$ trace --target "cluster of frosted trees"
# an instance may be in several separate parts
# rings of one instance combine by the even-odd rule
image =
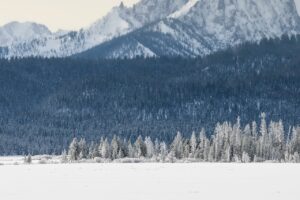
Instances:
[[[115,136],[110,140],[102,138],[98,144],[92,142],[89,146],[83,138],[79,141],[75,138],[71,143],[68,151],[63,153],[65,161],[75,161],[89,159],[105,159],[110,161],[127,158],[133,158],[143,160],[162,162],[189,161],[218,162],[261,162],[265,161],[288,162],[300,162],[300,127],[291,128],[286,135],[282,121],[266,123],[265,116],[263,113],[261,117],[261,122],[259,126],[254,122],[241,128],[240,119],[234,124],[226,122],[222,124],[217,124],[211,137],[207,137],[205,130],[202,130],[199,135],[193,132],[190,138],[183,138],[179,132],[171,144],[167,144],[163,141],[153,140],[149,137],[144,138],[140,137],[133,143]]]

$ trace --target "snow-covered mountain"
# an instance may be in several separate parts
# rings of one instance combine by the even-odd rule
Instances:
[[[7,24],[2,27],[0,27],[0,46],[3,47],[13,45],[11,44],[27,41],[29,41],[35,38],[46,37],[52,34],[51,33],[50,31],[46,26],[39,24],[27,22],[23,23],[16,22],[12,22],[8,24]]]
[[[97,45],[135,30],[142,27],[147,24],[167,17],[169,15],[182,7],[188,0],[142,0],[132,7],[126,8],[123,3],[119,6],[112,9],[107,15],[90,26],[77,31],[70,32],[64,35],[60,35],[52,33],[43,37],[33,37],[32,40],[21,40],[7,45],[7,43],[1,42],[0,47],[6,51],[0,50],[0,57],[22,57],[26,56],[61,57],[69,56],[76,53],[82,52]]]
[[[114,8],[107,15],[90,26],[74,32],[70,32],[63,34],[51,33],[45,26],[43,31],[34,27],[34,31],[26,31],[24,38],[12,39],[4,34],[5,27],[0,28],[0,57],[22,57],[26,56],[63,57],[87,51],[81,55],[90,55],[109,58],[144,56],[176,55],[189,56],[205,55],[218,50],[247,41],[258,41],[264,38],[276,37],[285,34],[296,34],[300,32],[300,20],[294,0],[142,0],[132,7],[128,8],[122,4]],[[22,34],[20,30],[14,32]]]
[[[189,0],[187,3],[167,17],[128,34],[121,40],[119,38],[101,45],[81,54],[80,56],[113,58],[120,57],[134,57],[143,53],[134,48],[135,44],[139,44],[139,50],[142,45],[145,50],[144,56],[152,55],[161,56],[161,55],[178,56],[196,56],[209,54],[218,50],[222,49],[248,41],[257,42],[264,38],[270,38],[279,37],[284,34],[295,34],[300,33],[300,21],[295,4],[293,0]]]

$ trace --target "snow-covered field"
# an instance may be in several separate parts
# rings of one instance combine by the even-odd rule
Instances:
[[[115,163],[105,164],[93,164],[50,164],[42,165],[38,164],[28,165],[0,165],[0,200],[57,200],[61,199],[80,200],[98,199],[109,200],[211,200],[227,199],[234,200],[300,200],[300,195],[299,191],[300,169],[300,164],[223,164],[201,163],[158,164],[153,163],[141,164],[119,164]]]

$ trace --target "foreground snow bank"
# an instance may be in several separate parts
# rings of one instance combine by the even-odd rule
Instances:
[[[256,199],[275,200],[280,199],[298,200],[300,197],[297,184],[300,179],[300,165],[296,164],[225,164],[199,163],[155,164],[154,163],[140,164],[123,164],[112,163],[108,164],[67,164],[45,165],[6,165],[0,166],[0,199],[11,200],[45,200],[68,199],[76,200],[87,199],[124,200],[189,200],[210,199],[251,200]]]

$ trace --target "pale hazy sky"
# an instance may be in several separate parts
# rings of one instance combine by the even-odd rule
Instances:
[[[32,21],[43,24],[47,25],[50,29],[54,31],[58,29],[78,29],[89,25],[96,20],[100,18],[108,12],[112,7],[120,4],[121,0],[0,0],[0,26],[12,21]],[[138,1],[139,0],[123,0],[124,4],[129,6]],[[295,0],[299,10],[300,12],[300,0]]]
[[[78,29],[89,25],[96,20],[100,18],[104,15],[114,6],[119,5],[122,0],[0,0],[0,26],[12,21],[21,21],[19,22],[31,21],[47,25],[50,29],[54,31],[58,29]],[[124,4],[129,6],[138,1],[139,0],[123,0]]]

